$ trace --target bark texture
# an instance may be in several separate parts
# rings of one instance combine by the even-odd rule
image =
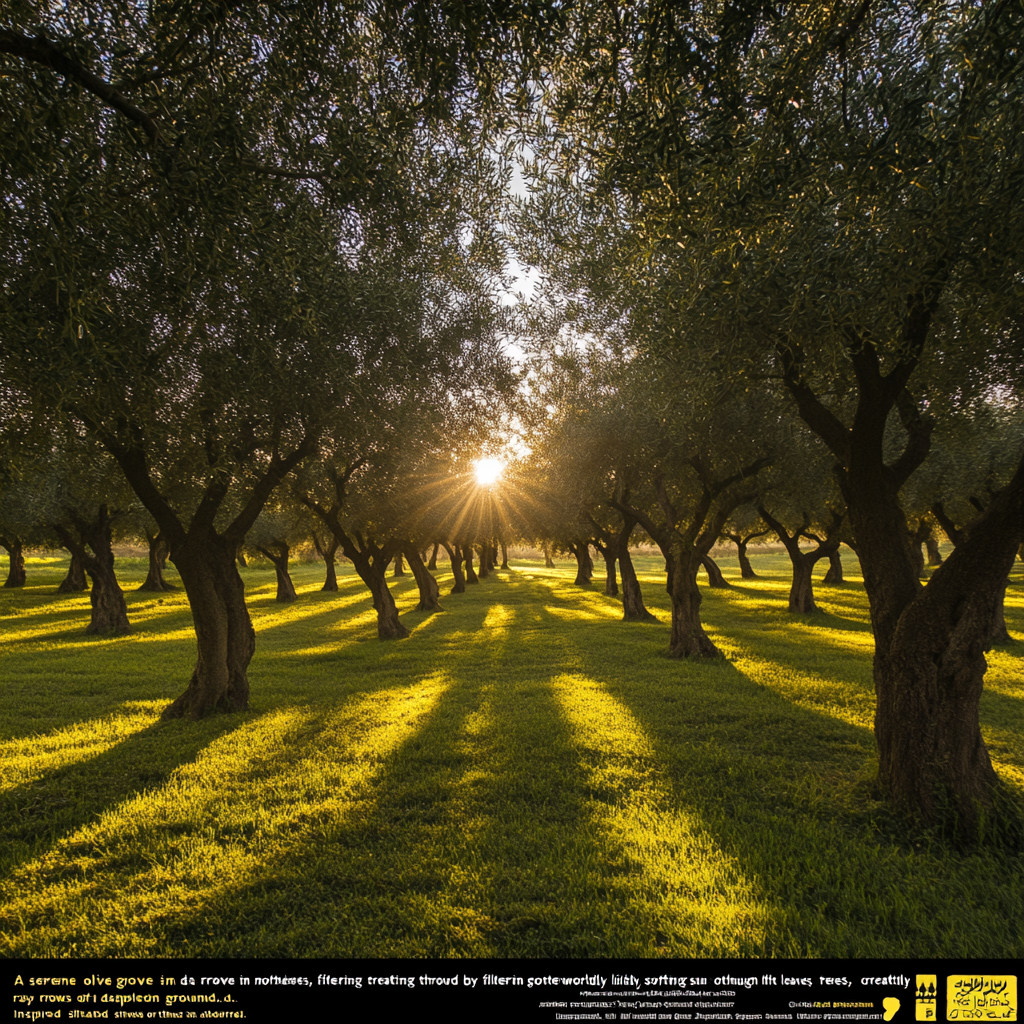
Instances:
[[[179,589],[165,580],[163,573],[168,551],[166,542],[159,532],[153,533],[147,531],[149,561],[147,578],[137,590],[145,592],[163,592],[174,591]]]
[[[728,588],[731,586],[723,575],[719,566],[709,555],[705,555],[701,560],[701,565],[707,574],[708,578],[708,583],[711,588]]]
[[[463,557],[458,545],[454,545],[444,542],[443,545],[449,558],[453,575],[453,585],[448,594],[466,593],[466,582],[463,570]]]
[[[15,588],[25,586],[27,578],[24,557],[23,545],[20,539],[14,536],[8,535],[0,538],[0,546],[8,552],[9,560],[8,574],[3,585],[6,588]]]
[[[248,666],[255,651],[255,634],[245,601],[244,586],[236,565],[237,548],[234,540],[212,533],[200,543],[196,537],[179,545],[172,545],[171,558],[178,571],[191,607],[197,640],[197,660],[187,688],[165,711],[163,717],[198,719],[214,712],[235,712],[247,709],[249,698]]]
[[[412,547],[407,547],[405,553],[406,557],[417,584],[419,593],[419,603],[416,610],[431,612],[439,612],[444,610],[439,602],[439,587],[435,579],[429,572],[420,555],[418,550]]]
[[[275,600],[280,603],[289,603],[298,599],[289,571],[290,547],[284,539],[277,538],[271,541],[265,546],[260,546],[256,549],[274,564],[277,586]]]
[[[80,557],[72,551],[68,571],[64,579],[58,587],[56,594],[82,592],[88,589],[88,585],[84,568]]]
[[[879,785],[896,806],[932,822],[946,809],[952,810],[960,837],[978,837],[982,815],[993,808],[998,781],[980,733],[979,704],[998,596],[1024,534],[1024,458],[1009,485],[995,494],[988,507],[922,588],[906,520],[899,499],[900,488],[928,454],[933,425],[906,388],[923,349],[941,283],[928,292],[909,297],[903,327],[904,357],[890,362],[884,375],[875,347],[851,329],[848,352],[856,378],[857,402],[850,427],[840,421],[803,380],[799,349],[779,344],[785,382],[803,418],[835,454],[869,600],[875,643],[874,672],[876,695],[875,733],[879,756]],[[896,409],[906,431],[905,449],[889,463],[883,456],[886,420]],[[932,509],[948,534],[939,508]]]

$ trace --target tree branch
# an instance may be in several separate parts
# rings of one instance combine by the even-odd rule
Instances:
[[[31,37],[6,29],[0,29],[0,53],[8,53],[25,61],[46,66],[70,80],[75,82],[142,128],[153,145],[163,140],[161,134],[152,116],[131,102],[114,87],[85,68],[79,61],[65,53],[42,35]]]

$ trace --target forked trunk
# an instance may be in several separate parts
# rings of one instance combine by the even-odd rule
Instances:
[[[17,537],[1,537],[0,546],[7,550],[9,557],[9,569],[7,577],[3,586],[7,588],[23,587],[26,583],[26,572],[22,542]]]
[[[706,555],[701,558],[701,565],[707,573],[709,586],[712,588],[728,588],[731,586],[725,578],[716,562],[710,556]]]
[[[991,646],[999,599],[1024,529],[1024,464],[1006,489],[996,494],[988,508],[960,538],[954,550],[922,589],[915,575],[916,564],[906,532],[897,528],[902,515],[895,493],[850,506],[870,603],[876,644],[874,671],[877,700],[875,730],[879,753],[879,782],[896,803],[933,820],[944,805],[953,809],[962,837],[977,837],[980,813],[993,806],[992,796],[998,782],[980,731],[979,704],[986,667],[985,651]],[[850,492],[875,497],[868,486]]]
[[[275,541],[273,548],[258,547],[258,551],[271,561],[275,569],[277,587],[275,600],[280,603],[289,603],[297,600],[297,594],[290,576],[288,568],[290,553],[290,546],[283,541]]]
[[[462,566],[463,560],[458,545],[451,546],[447,543],[442,543],[449,558],[454,579],[453,585],[449,594],[465,593],[466,587],[466,583]]]
[[[330,534],[321,542],[316,532],[312,530],[312,539],[317,553],[323,558],[326,567],[325,580],[320,592],[338,592],[338,586],[336,568],[336,559],[339,542],[336,537]]]
[[[428,570],[437,570],[437,557],[439,552],[440,544],[435,541],[427,566]]]
[[[63,546],[79,558],[92,583],[90,595],[91,617],[85,632],[89,634],[110,634],[123,635],[130,632],[125,599],[114,572],[114,557],[112,549],[112,523],[116,515],[110,516],[107,505],[100,505],[95,515],[87,518],[77,513],[70,513],[75,525],[75,533],[61,524],[53,524]]]
[[[420,598],[417,610],[431,612],[439,612],[444,610],[439,603],[439,586],[424,564],[418,551],[410,547],[406,552],[406,557],[417,584]]]
[[[654,623],[658,621],[654,615],[649,612],[644,603],[640,586],[627,546],[623,543],[619,555],[619,563],[622,581],[623,621],[632,621]]]
[[[844,582],[843,570],[841,557],[838,551],[828,554],[829,563],[829,567],[823,579],[823,583],[827,585],[838,584]]]
[[[78,593],[86,590],[88,585],[81,557],[71,551],[71,557],[67,574],[57,589],[56,593]]]
[[[137,590],[144,592],[164,592],[177,590],[179,588],[170,584],[164,579],[163,572],[167,555],[167,546],[159,533],[147,535],[149,554],[148,574],[145,581]]]
[[[182,580],[191,608],[197,640],[197,659],[188,687],[165,711],[163,717],[198,719],[215,711],[233,712],[247,710],[249,695],[247,669],[255,650],[255,634],[245,602],[244,585],[236,567],[236,551],[233,544],[214,534],[203,540],[186,540],[170,555]]]
[[[669,567],[667,586],[671,599],[672,623],[669,652],[672,657],[683,658],[713,658],[722,657],[722,653],[704,632],[700,617],[701,594],[697,584],[697,573],[703,558],[696,549],[677,546],[666,558]]]

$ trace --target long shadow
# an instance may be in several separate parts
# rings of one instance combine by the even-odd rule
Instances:
[[[260,865],[253,879],[215,895],[202,907],[168,922],[162,941],[179,948],[205,941],[213,956],[372,956],[591,955],[615,949],[617,920],[625,908],[612,897],[625,867],[608,854],[607,840],[597,834],[590,809],[593,783],[580,766],[564,717],[544,682],[505,686],[500,669],[524,643],[517,612],[497,601],[478,625],[475,641],[464,628],[449,635],[445,672],[453,679],[419,732],[386,758],[377,776],[339,816],[318,820],[291,852]],[[253,927],[261,929],[258,951],[253,947]],[[216,920],[216,936],[209,938],[209,921]]]
[[[696,814],[717,845],[740,865],[746,878],[757,878],[761,897],[775,912],[773,925],[764,937],[764,955],[807,956],[850,956],[913,955],[914,948],[934,948],[938,932],[950,937],[951,946],[940,955],[1008,955],[1016,926],[1008,905],[1020,897],[1007,890],[992,897],[1004,913],[1001,930],[980,913],[970,922],[949,891],[964,883],[941,848],[933,858],[920,851],[885,807],[871,799],[867,781],[876,769],[872,732],[793,705],[759,686],[728,663],[696,668],[681,667],[677,680],[647,678],[640,687],[607,676],[601,664],[583,653],[586,669],[629,709],[650,739],[675,804]],[[679,736],[693,735],[693,752],[680,745]],[[954,937],[965,930],[970,936],[959,947]]]
[[[5,878],[20,864],[43,853],[72,831],[93,821],[105,811],[125,801],[165,784],[177,767],[195,759],[208,744],[230,732],[249,716],[223,715],[199,723],[157,722],[129,736],[99,755],[55,770],[37,781],[11,789],[0,795],[0,842],[4,845],[6,866],[0,877]]]

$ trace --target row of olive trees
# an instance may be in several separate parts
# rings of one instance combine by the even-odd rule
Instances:
[[[981,736],[978,706],[1001,590],[1024,533],[1024,449],[1017,438],[987,485],[938,491],[937,503],[977,500],[974,519],[951,555],[922,587],[907,497],[915,474],[941,461],[962,421],[1018,414],[1024,389],[1022,340],[1024,103],[1024,11],[1019,4],[964,5],[946,0],[913,5],[885,1],[869,4],[766,5],[713,3],[685,18],[660,1],[631,10],[585,3],[541,60],[547,70],[531,145],[533,187],[518,222],[523,260],[539,267],[575,330],[623,353],[651,353],[650,388],[660,399],[670,375],[702,400],[655,404],[652,418],[677,439],[693,499],[687,512],[678,472],[655,473],[646,503],[609,493],[609,502],[647,515],[645,527],[666,551],[673,597],[674,653],[714,654],[698,626],[692,577],[701,552],[779,452],[758,411],[783,401],[825,451],[864,575],[874,632],[880,787],[898,804],[931,816],[947,800],[968,832],[992,805],[998,782]],[[718,441],[693,425],[717,408],[735,421],[732,462],[706,457]],[[791,536],[801,517],[784,523],[766,502],[765,508]],[[616,487],[637,493],[632,480],[616,474]]]
[[[323,507],[321,488],[345,477],[354,461],[370,476],[420,427],[445,449],[436,432],[487,419],[511,382],[497,351],[504,315],[495,293],[505,264],[497,217],[503,181],[451,60],[443,73],[422,55],[443,51],[452,42],[442,18],[417,29],[396,5],[346,5],[308,0],[289,5],[139,5],[122,0],[90,0],[62,14],[32,3],[9,5],[0,17],[0,105],[5,120],[0,162],[5,169],[0,237],[0,359],[4,368],[0,428],[16,441],[4,478],[25,481],[72,437],[101,448],[148,517],[180,576],[193,614],[198,649],[193,678],[166,714],[190,717],[246,707],[255,637],[236,564],[236,551],[295,470],[317,465],[305,496]],[[114,504],[97,496],[74,541],[88,547],[99,580]],[[489,38],[487,25],[478,23],[480,46]]]

